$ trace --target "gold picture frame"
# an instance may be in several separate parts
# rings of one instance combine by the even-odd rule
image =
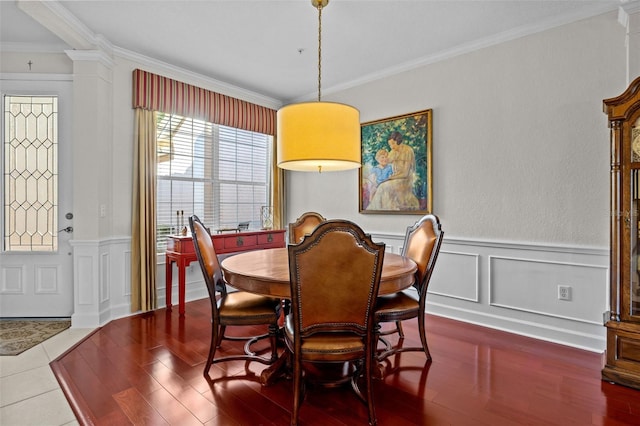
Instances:
[[[433,189],[432,174],[432,109],[420,111],[369,122],[361,124],[361,158],[362,166],[359,170],[359,212],[365,214],[426,214],[432,212]]]

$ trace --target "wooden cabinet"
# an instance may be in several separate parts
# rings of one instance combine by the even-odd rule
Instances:
[[[607,330],[607,349],[606,364],[602,372],[602,379],[640,389],[640,76],[620,96],[604,100],[604,111],[608,115],[611,144],[611,217],[610,242],[610,317],[606,324]]]
[[[262,231],[255,231],[237,232],[211,235],[215,250],[218,255],[243,251],[271,248],[279,248],[285,246],[285,230],[270,230]],[[195,250],[191,236],[168,236],[166,252],[170,253],[189,254],[192,260],[196,260]]]
[[[185,302],[185,269],[192,262],[197,260],[194,244],[191,236],[169,236],[167,240],[167,248],[165,253],[166,263],[166,270],[165,293],[167,310],[170,310],[172,305],[172,285],[173,281],[172,270],[172,264],[176,263],[178,271],[179,299],[179,314],[184,316]],[[286,247],[285,230],[262,230],[243,232],[218,234],[211,236],[217,256],[244,251]]]

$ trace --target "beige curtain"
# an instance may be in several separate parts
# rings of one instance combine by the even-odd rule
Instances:
[[[154,111],[135,108],[135,135],[132,215],[131,293],[131,312],[152,310],[157,307],[156,286],[156,154],[156,115]]]
[[[273,139],[272,156],[273,160],[271,166],[272,175],[271,204],[273,207],[273,229],[285,229],[285,209],[284,200],[285,198],[284,171],[277,166],[277,141],[275,135]]]

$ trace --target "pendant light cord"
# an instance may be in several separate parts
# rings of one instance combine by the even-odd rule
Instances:
[[[322,101],[321,100],[321,44],[322,22],[322,8],[323,10],[322,2],[319,2],[318,7],[318,65],[318,102]]]

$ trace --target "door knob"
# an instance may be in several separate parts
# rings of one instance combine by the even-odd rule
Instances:
[[[69,226],[67,227],[62,229],[57,232],[63,232],[72,233],[73,231],[73,227]]]

